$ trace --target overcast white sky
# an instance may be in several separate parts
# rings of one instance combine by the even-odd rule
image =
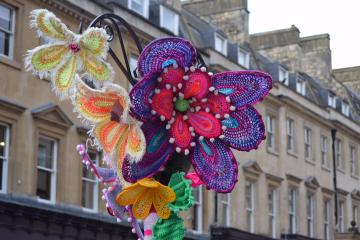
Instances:
[[[267,0],[248,0],[248,8],[250,12],[250,33],[254,33],[279,29],[288,28],[293,24],[299,28],[301,37],[325,33],[330,33],[333,69],[354,66],[360,66],[360,0]]]

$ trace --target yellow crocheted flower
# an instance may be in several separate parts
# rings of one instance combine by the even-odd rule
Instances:
[[[30,70],[42,77],[50,74],[55,91],[62,97],[68,97],[69,91],[73,85],[76,73],[81,72],[85,73],[96,83],[112,80],[114,72],[110,64],[104,61],[106,57],[108,48],[108,41],[109,37],[105,30],[101,28],[89,28],[81,35],[73,33],[51,12],[45,9],[39,9],[31,12],[31,27],[36,28],[38,35],[47,41],[48,43],[37,47],[29,51],[25,60],[27,70]]]
[[[138,181],[134,184],[126,188],[118,195],[116,199],[117,203],[123,206],[132,205],[132,209],[134,217],[138,219],[145,219],[149,214],[152,208],[153,207],[160,218],[164,219],[168,219],[171,213],[168,204],[172,202],[176,199],[176,195],[173,189],[167,186],[163,185],[157,181],[149,178],[145,178]]]

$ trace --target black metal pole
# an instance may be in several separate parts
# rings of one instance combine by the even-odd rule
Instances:
[[[218,194],[219,193],[215,192],[215,202],[214,200],[215,204],[215,207],[214,220],[215,225],[219,224],[218,223]]]
[[[332,129],[331,131],[332,139],[332,149],[333,167],[333,178],[334,196],[334,202],[335,200],[334,209],[335,221],[335,225],[337,225],[338,221],[338,204],[337,185],[337,179],[336,160],[336,145],[335,147],[336,141],[336,134],[337,130],[336,129]]]

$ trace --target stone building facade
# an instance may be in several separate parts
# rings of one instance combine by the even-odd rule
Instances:
[[[121,16],[130,23],[140,38],[143,45],[155,38],[170,35],[177,35],[189,38],[197,48],[212,71],[259,69],[270,73],[274,80],[274,87],[267,98],[256,106],[266,123],[267,138],[256,151],[235,153],[239,164],[239,181],[232,194],[216,194],[201,187],[195,190],[196,202],[194,208],[183,215],[188,228],[187,239],[336,239],[341,239],[341,232],[347,232],[352,220],[359,222],[360,194],[359,181],[360,127],[360,92],[356,83],[360,78],[359,67],[332,70],[331,62],[330,37],[326,34],[302,38],[299,29],[294,27],[249,36],[249,13],[246,0],[237,1],[227,0],[92,0],[0,0],[0,202],[0,232],[9,239],[129,239],[135,237],[128,234],[130,228],[127,223],[118,223],[108,216],[100,195],[103,185],[94,181],[94,176],[86,174],[74,146],[86,142],[86,130],[72,111],[72,107],[67,101],[59,102],[54,93],[50,91],[50,82],[32,76],[24,70],[23,57],[26,52],[42,42],[28,26],[28,16],[31,10],[38,8],[47,8],[61,18],[73,31],[77,31],[80,20],[86,27],[95,16],[108,12],[112,12]],[[125,42],[131,67],[135,69],[138,53],[133,42],[126,33]],[[116,83],[131,88],[117,68]],[[101,154],[93,151],[92,158],[100,160]],[[118,41],[112,43],[113,49],[119,50]]]

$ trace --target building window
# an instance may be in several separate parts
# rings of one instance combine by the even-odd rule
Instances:
[[[279,67],[279,82],[280,82],[288,86],[289,82],[289,74],[287,70],[281,67]]]
[[[37,158],[37,187],[36,194],[39,198],[39,199],[48,201],[55,202],[56,192],[56,174],[57,152],[57,141],[44,136],[40,136],[39,138]]]
[[[138,57],[137,56],[132,54],[130,57],[129,61],[129,65],[132,76],[135,78],[135,76],[134,72],[136,71],[137,67],[137,61]]]
[[[324,200],[323,213],[323,219],[324,229],[323,227],[324,233],[324,240],[329,240],[330,238],[330,210],[331,204],[330,200]]]
[[[305,80],[298,78],[296,82],[296,91],[300,94],[304,96],[306,95],[306,84]]]
[[[343,168],[341,152],[342,150],[342,141],[340,139],[336,139],[335,142],[335,153],[336,167],[337,169],[341,169]]]
[[[3,3],[0,3],[0,55],[5,56],[11,58],[13,58],[14,41],[15,25],[15,10],[8,6]]]
[[[82,207],[96,211],[98,210],[98,182],[94,173],[87,168],[84,164],[83,168],[82,181]],[[94,165],[99,165],[99,153],[94,151],[88,151],[89,156]]]
[[[290,152],[295,152],[294,145],[294,120],[289,118],[288,117],[286,121],[287,127],[287,151]]]
[[[297,193],[295,189],[291,188],[290,187],[289,194],[289,233],[292,234],[296,234],[297,230]]]
[[[349,116],[350,114],[350,108],[348,103],[344,101],[342,103],[342,114],[346,115],[344,116]]]
[[[315,198],[314,194],[312,194],[308,193],[307,198],[307,220],[308,236],[312,238],[313,236],[314,238],[315,228]]]
[[[256,232],[255,231],[255,223],[254,219],[255,211],[255,196],[254,183],[248,182],[246,182],[246,190],[245,188],[246,194],[246,205],[247,219],[247,223],[248,231],[252,233]]]
[[[336,100],[337,98],[335,94],[329,92],[328,99],[328,105],[333,108],[336,108]]]
[[[358,207],[357,205],[353,205],[352,210],[352,220],[355,221],[358,225]]]
[[[268,194],[268,205],[269,223],[269,233],[272,238],[276,238],[276,220],[277,222],[276,215],[277,208],[276,201],[276,190],[270,188]]]
[[[226,56],[227,56],[227,39],[216,33],[215,36],[215,50],[216,50]]]
[[[230,226],[230,194],[218,194],[220,202],[219,200],[219,202],[222,215],[221,214],[221,219],[220,224],[223,226]]]
[[[241,48],[238,48],[238,63],[246,68],[249,68],[250,64],[250,56],[249,52],[248,52],[245,50]]]
[[[339,201],[338,216],[338,229],[339,227],[338,231],[342,233],[343,231],[344,233],[345,227],[345,221],[344,217],[345,211],[345,205],[344,201]]]
[[[202,232],[202,218],[203,214],[202,207],[203,198],[202,193],[202,186],[200,186],[193,189],[194,198],[194,202],[192,214],[192,229],[197,232]]]
[[[0,192],[6,192],[7,190],[7,176],[8,172],[9,146],[10,143],[9,138],[10,129],[9,126],[4,124],[0,123]]]
[[[355,146],[350,146],[350,171],[352,176],[358,176],[358,172],[357,155],[356,150],[357,150]]]
[[[310,128],[306,127],[304,127],[304,147],[305,153],[304,151],[305,159],[308,160],[312,160],[312,147],[311,143],[312,133]]]
[[[275,118],[273,116],[267,115],[266,117],[266,121],[267,139],[267,145],[268,149],[275,150]]]
[[[163,27],[169,30],[175,34],[176,35],[178,35],[179,31],[179,15],[165,6],[161,5],[160,8],[160,23],[161,27]]]
[[[329,168],[328,155],[327,156],[328,149],[328,140],[326,136],[322,135],[320,137],[320,144],[321,158],[321,162],[322,166]]]
[[[147,18],[148,18],[149,10],[149,0],[129,0],[128,3],[128,8]]]

